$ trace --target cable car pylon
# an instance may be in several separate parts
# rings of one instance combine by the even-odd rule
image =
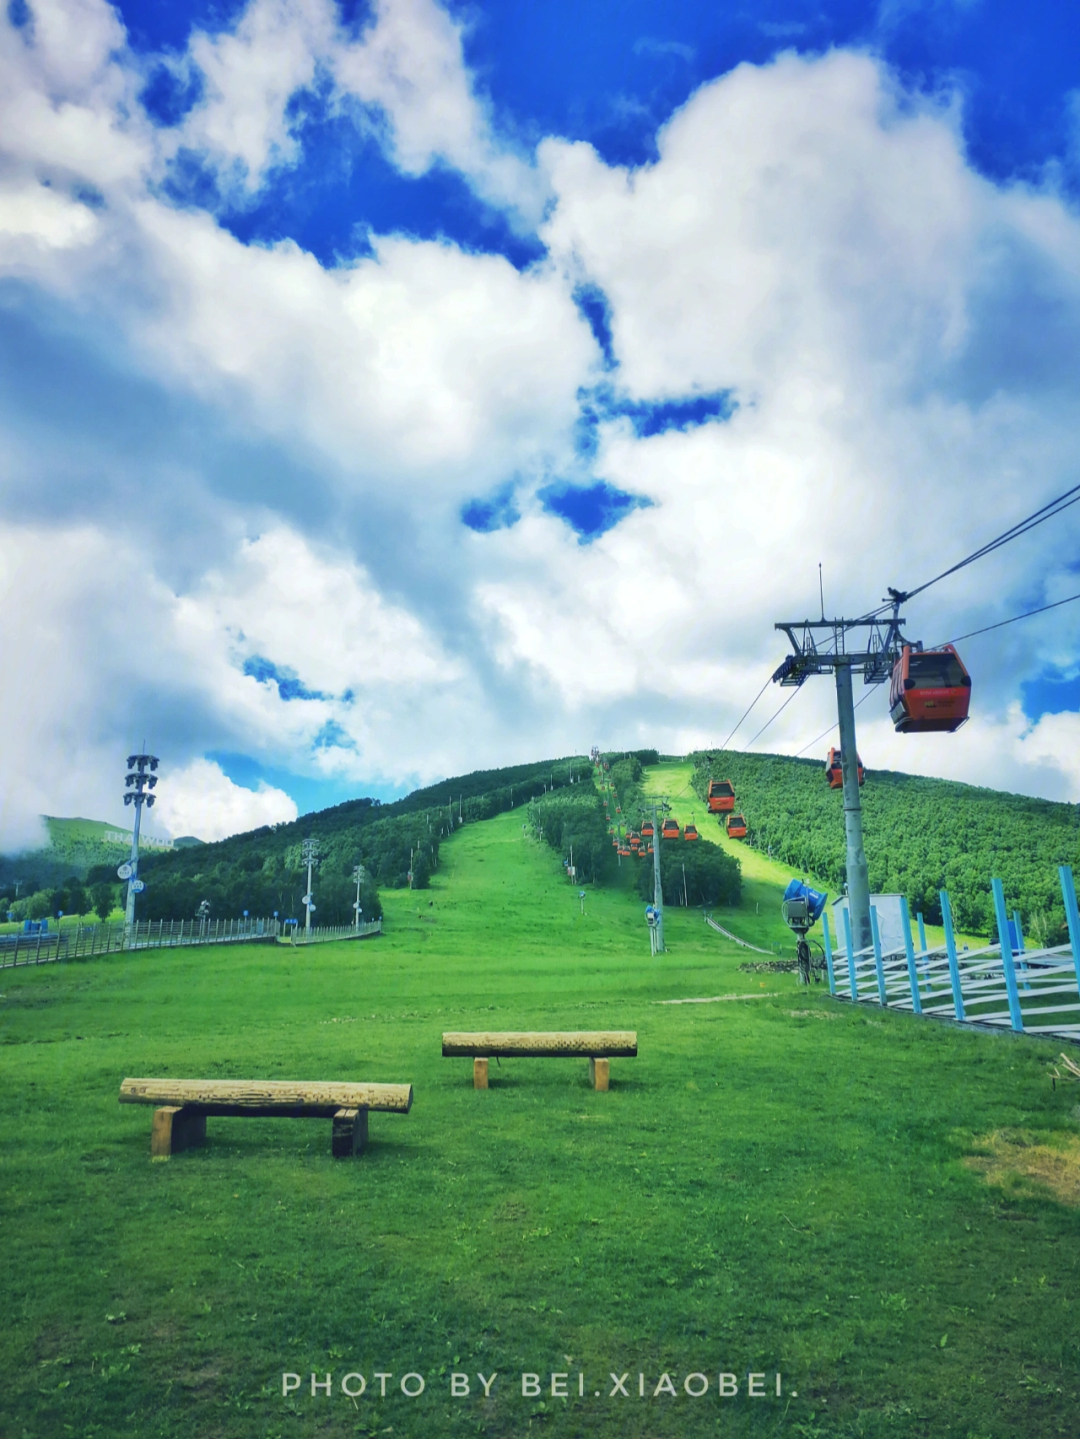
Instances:
[[[847,890],[855,950],[869,949],[872,943],[867,859],[863,839],[852,677],[858,671],[866,684],[880,684],[888,680],[905,643],[900,628],[905,622],[899,615],[899,602],[893,601],[891,615],[858,618],[776,623],[774,628],[785,632],[793,649],[773,674],[772,681],[786,687],[799,687],[811,676],[833,672],[836,684],[845,821]],[[859,647],[851,648],[853,639]]]

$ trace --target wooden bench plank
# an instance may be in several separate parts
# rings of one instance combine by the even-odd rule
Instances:
[[[407,1084],[364,1084],[344,1082],[303,1082],[152,1078],[125,1078],[120,1089],[119,1102],[184,1108],[214,1115],[333,1117],[340,1109],[359,1109],[403,1113],[409,1113],[413,1097],[412,1086]]]
[[[592,1059],[600,1057],[637,1057],[637,1033],[630,1031],[579,1031],[575,1032],[445,1032],[442,1037],[442,1053],[444,1057],[469,1057],[480,1058],[521,1056],[540,1057],[586,1056]]]

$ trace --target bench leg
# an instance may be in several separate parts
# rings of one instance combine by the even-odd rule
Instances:
[[[332,1153],[334,1158],[346,1158],[361,1154],[366,1147],[368,1140],[368,1111],[365,1107],[358,1109],[339,1109],[332,1118]]]
[[[489,1089],[489,1058],[480,1058],[474,1057],[473,1074],[474,1090]]]
[[[593,1088],[598,1091],[609,1091],[609,1058],[589,1058],[589,1072],[590,1082]]]
[[[182,1106],[165,1106],[154,1110],[151,1138],[151,1156],[153,1160],[163,1160],[188,1148],[198,1147],[205,1143],[206,1133],[206,1115]]]

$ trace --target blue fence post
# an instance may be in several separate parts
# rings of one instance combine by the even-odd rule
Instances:
[[[822,915],[823,927],[823,936],[830,994],[835,996],[836,989],[832,949],[827,910]]]
[[[962,1021],[966,1020],[957,956],[950,901],[947,892],[943,888],[939,894],[942,912],[946,946],[956,1019]]]
[[[843,925],[847,950],[850,989],[852,1002],[857,1002],[858,996],[854,951],[849,906],[845,906],[842,910]]]
[[[1023,1032],[1023,1023],[1018,994],[1016,975],[1008,927],[1002,881],[992,877],[991,884],[1011,1021],[1013,1031]]]
[[[917,912],[917,921],[919,940],[919,950],[924,957],[922,963],[927,972],[926,979],[929,994],[931,992],[932,986],[929,973],[929,960],[925,957],[928,946],[923,912]]]
[[[1024,954],[1026,946],[1021,923],[1020,911],[1015,909],[1012,913],[1012,920],[1015,933],[1015,952],[1020,955]],[[1020,959],[1019,968],[1024,977],[1024,989],[1030,992],[1031,986],[1027,978],[1028,968],[1025,960]]]
[[[906,897],[900,896],[901,919],[904,937],[908,974],[914,1014],[922,1014],[921,999],[919,992],[917,972],[911,930],[909,910]]]
[[[874,957],[879,999],[881,1005],[886,1007],[887,1001],[880,937],[880,932],[877,917],[876,907],[871,904],[870,911],[871,929]]]
[[[1080,918],[1071,865],[1060,865],[1058,872],[1063,896],[1074,965],[1077,975],[1078,991],[1080,991]]]

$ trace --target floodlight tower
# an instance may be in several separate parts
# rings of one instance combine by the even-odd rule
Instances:
[[[146,888],[138,875],[139,841],[143,806],[152,807],[155,802],[153,791],[158,781],[156,774],[159,762],[157,757],[147,754],[128,755],[124,799],[125,805],[133,805],[135,809],[130,860],[118,868],[118,878],[128,881],[125,912],[125,934],[129,937],[134,922],[135,896]]]
[[[893,613],[848,620],[842,619],[778,623],[773,627],[786,633],[793,650],[775,671],[771,679],[783,686],[799,687],[809,676],[834,672],[837,695],[846,837],[846,876],[854,949],[868,950],[872,943],[867,860],[863,840],[852,683],[853,673],[862,673],[865,685],[881,684],[889,678],[904,641],[900,628],[905,622],[898,612],[902,595],[889,600]],[[857,642],[850,648],[852,635]]]
[[[310,837],[303,841],[302,852],[302,857],[307,866],[307,891],[303,898],[305,909],[305,937],[310,938],[311,922],[311,914],[315,908],[312,891],[312,871],[319,854],[318,843],[314,838]]]

